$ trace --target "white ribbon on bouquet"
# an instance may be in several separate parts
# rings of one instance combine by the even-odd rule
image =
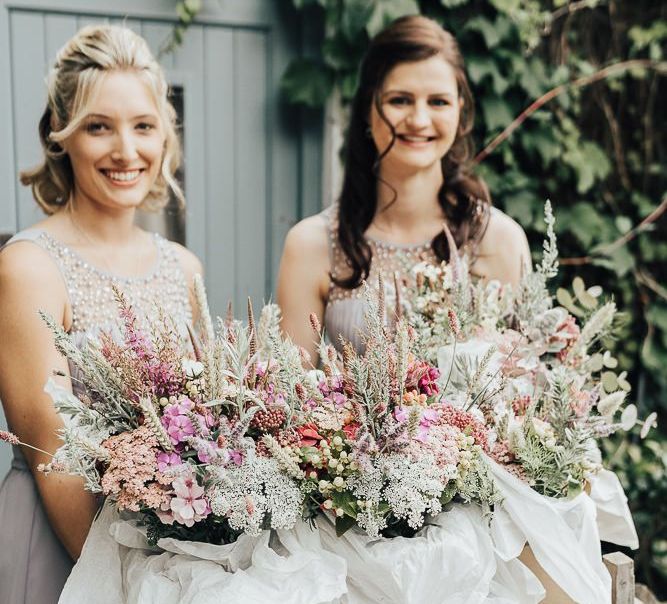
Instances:
[[[596,505],[584,491],[573,499],[557,499],[541,495],[497,464],[489,459],[489,466],[504,500],[494,511],[491,527],[496,551],[501,558],[509,560],[519,557],[527,541],[537,561],[561,589],[576,602],[584,602],[594,604],[605,604],[611,601],[611,578],[602,561],[600,539],[596,519]]]
[[[328,550],[345,559],[348,567],[348,593],[342,601],[348,604],[373,604],[380,602],[387,604],[534,604],[542,600],[545,592],[536,577],[518,560],[502,561],[495,554],[487,520],[478,505],[457,503],[428,522],[414,537],[371,538],[357,528],[350,529],[341,537],[337,537],[332,520],[327,516],[318,516],[317,525],[320,531],[322,545]]]
[[[259,537],[240,536],[236,542],[225,546],[162,538],[154,549],[147,545],[145,531],[131,521],[121,519],[111,503],[107,503],[94,523],[81,555],[70,576],[60,597],[59,604],[77,604],[88,601],[98,604],[216,604],[220,602],[242,602],[246,604],[338,604],[345,592],[346,566],[344,560],[324,550],[319,541],[318,533],[303,522],[290,531],[263,532]]]

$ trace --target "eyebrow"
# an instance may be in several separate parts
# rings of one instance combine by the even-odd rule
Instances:
[[[412,92],[401,90],[389,90],[383,93],[383,97],[388,95],[395,94],[401,94],[409,96],[415,96]],[[439,97],[456,98],[456,95],[450,92],[437,92],[439,93],[434,93],[427,95],[430,97]]]
[[[113,118],[104,114],[94,113],[86,115],[86,119],[94,118],[111,120]],[[131,118],[132,121],[137,120],[150,118],[154,119],[158,119],[157,115],[153,114],[141,114]]]

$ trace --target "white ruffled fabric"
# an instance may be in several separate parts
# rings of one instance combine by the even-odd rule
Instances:
[[[345,559],[348,567],[348,594],[342,601],[348,604],[373,604],[380,602],[387,604],[533,604],[544,598],[544,590],[535,576],[518,560],[501,561],[495,555],[488,524],[479,507],[474,505],[455,504],[434,518],[412,538],[382,538],[372,539],[357,529],[351,529],[340,538],[336,536],[334,524],[327,516],[319,516],[317,522],[323,547]]]
[[[634,549],[639,547],[638,537],[634,523],[623,488],[615,472],[603,469],[588,478],[591,488],[590,497],[596,503],[598,529],[601,540]]]
[[[235,543],[222,546],[170,539],[160,539],[157,548],[151,548],[146,544],[145,533],[133,521],[121,520],[111,504],[106,504],[94,523],[79,560],[75,566],[60,597],[59,604],[78,604],[89,601],[98,604],[217,604],[221,602],[251,604],[338,604],[346,590],[346,561],[322,549],[318,533],[302,522],[290,531],[265,532],[255,538],[243,534]]]
[[[611,601],[611,578],[602,561],[600,539],[596,519],[596,505],[585,492],[570,500],[549,498],[541,495],[497,464],[489,460],[489,465],[504,500],[495,510],[491,524],[493,540],[497,554],[504,560],[512,560],[520,555],[526,543],[530,544],[536,559],[549,576],[576,602],[595,604],[606,604]]]

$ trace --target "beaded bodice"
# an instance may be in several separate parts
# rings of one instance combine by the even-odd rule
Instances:
[[[395,277],[400,291],[400,299],[406,301],[414,285],[412,269],[415,265],[423,261],[435,264],[440,264],[431,246],[431,241],[416,245],[403,245],[386,243],[372,238],[366,238],[373,255],[366,284],[373,294],[378,294],[379,275],[382,274],[386,304],[388,309],[394,309],[396,304]],[[365,303],[363,285],[353,289],[347,289],[338,285],[331,280],[324,320],[329,339],[336,347],[340,347],[339,336],[343,336],[347,340],[360,352],[363,348],[363,338]],[[332,205],[320,214],[326,222],[329,242],[331,275],[335,278],[345,277],[349,272],[346,258],[337,240],[337,205]],[[394,313],[389,311],[388,320],[392,320]]]
[[[118,306],[114,296],[114,286],[124,294],[139,316],[145,318],[157,316],[157,306],[179,326],[192,322],[192,315],[185,276],[173,245],[157,234],[152,235],[157,251],[157,258],[153,267],[146,275],[139,277],[124,277],[108,273],[91,265],[76,252],[41,230],[26,230],[14,237],[9,243],[22,240],[30,240],[47,251],[59,268],[66,286],[72,311],[71,334],[93,332],[116,323],[118,315]]]

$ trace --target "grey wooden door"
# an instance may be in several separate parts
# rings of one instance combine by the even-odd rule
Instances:
[[[185,223],[186,243],[203,261],[212,310],[220,314],[231,299],[239,317],[249,295],[257,305],[271,296],[284,236],[298,217],[316,212],[321,203],[321,120],[316,116],[299,114],[279,99],[278,82],[288,62],[301,52],[303,33],[300,21],[292,11],[290,0],[205,0],[203,12],[185,34],[183,45],[161,60],[171,84],[182,91],[185,192],[187,200]],[[77,0],[0,0],[0,183],[4,186],[0,198],[0,235],[28,227],[42,216],[27,189],[18,183],[18,171],[36,164],[41,155],[36,128],[47,98],[44,79],[58,48],[83,25],[94,23],[122,23],[140,33],[157,53],[169,35],[175,14],[175,0],[116,0],[112,3]],[[8,464],[8,449],[0,449],[0,478]]]

